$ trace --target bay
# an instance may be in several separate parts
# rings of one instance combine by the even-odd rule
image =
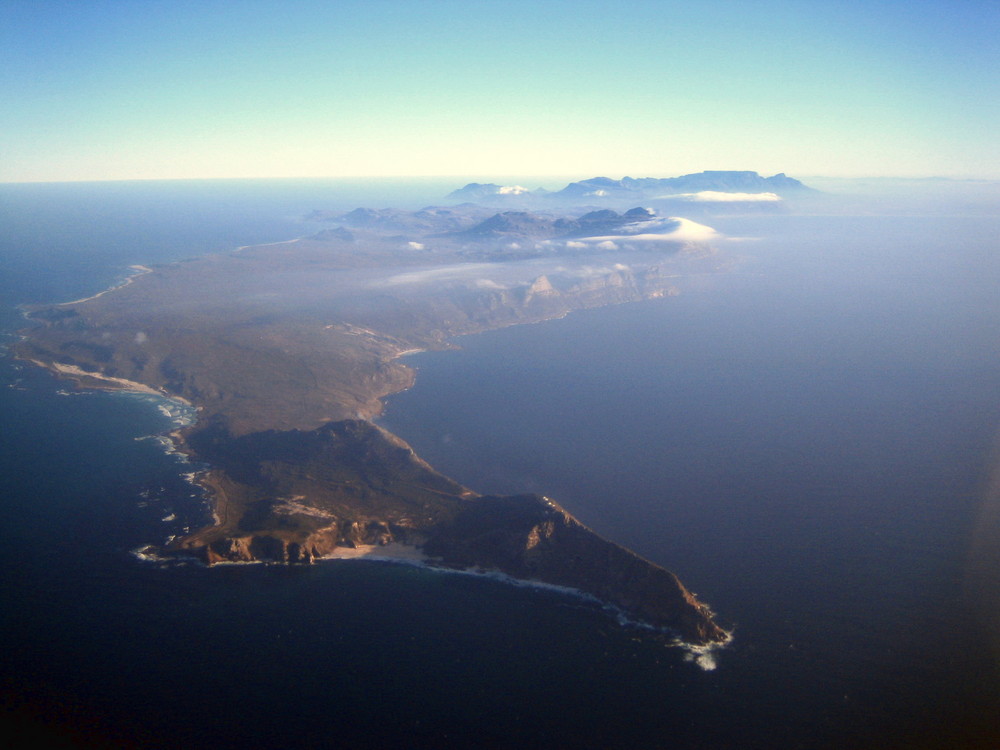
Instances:
[[[770,726],[811,726],[802,746],[831,742],[843,725],[858,727],[850,746],[866,746],[877,736],[948,745],[949,733],[962,726],[975,747],[996,737],[988,696],[996,694],[996,661],[976,615],[997,605],[964,597],[969,549],[989,473],[1000,415],[997,355],[1000,267],[994,245],[1000,227],[992,216],[880,216],[746,217],[721,223],[729,236],[749,238],[726,247],[743,258],[736,273],[682,281],[680,297],[573,314],[562,320],[459,339],[461,351],[416,356],[417,387],[391,399],[384,423],[445,473],[482,491],[548,493],[596,530],[673,570],[736,628],[736,644],[719,658],[725,683],[737,671],[755,693],[742,699],[770,703]]]

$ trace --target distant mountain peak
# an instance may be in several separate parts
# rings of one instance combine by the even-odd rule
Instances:
[[[583,237],[608,234],[629,233],[629,227],[636,227],[655,219],[656,213],[647,208],[635,207],[623,214],[610,209],[600,209],[588,212],[575,219],[555,217],[547,214],[528,211],[509,211],[495,214],[462,234],[480,239],[495,238],[526,238],[539,239]]]
[[[500,185],[493,183],[478,183],[472,182],[454,191],[446,197],[450,200],[475,201],[490,198],[505,198],[531,194],[531,190],[519,185]]]
[[[543,189],[530,190],[520,185],[501,185],[494,183],[470,183],[448,195],[448,199],[495,206],[539,207],[553,203],[581,205],[614,203],[618,205],[660,198],[667,195],[706,193],[774,194],[779,197],[813,192],[811,188],[781,172],[767,178],[752,170],[707,170],[703,172],[665,178],[635,178],[627,176],[620,179],[598,176],[569,183],[560,190],[551,192]]]
[[[781,173],[766,178],[754,171],[706,170],[702,172],[667,178],[637,178],[625,177],[620,180],[615,180],[605,177],[598,177],[571,183],[552,195],[557,198],[570,199],[587,197],[632,199],[637,195],[653,197],[664,192],[682,193],[687,192],[692,193],[706,191],[731,192],[758,192],[791,193],[810,190],[802,183]]]

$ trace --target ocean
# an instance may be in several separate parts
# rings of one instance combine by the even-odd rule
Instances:
[[[973,539],[997,533],[986,512],[1000,416],[998,215],[944,199],[876,209],[861,201],[827,213],[713,217],[729,271],[682,280],[677,297],[574,313],[563,319],[458,339],[461,350],[413,355],[417,386],[390,399],[382,421],[440,470],[480,492],[545,492],[602,534],[671,569],[735,630],[735,640],[706,671],[681,651],[646,642],[582,599],[483,578],[378,562],[331,562],[309,567],[158,565],[138,559],[133,550],[207,521],[206,502],[184,477],[195,469],[153,439],[185,414],[164,414],[159,400],[130,394],[77,393],[37,369],[0,359],[0,513],[1,716],[24,737],[54,737],[66,746],[315,747],[361,742],[378,747],[616,747],[643,748],[994,747],[1000,738],[998,656],[988,624],[999,602],[976,594]],[[456,186],[451,182],[213,181],[0,186],[0,324],[9,341],[25,323],[17,305],[78,299],[121,282],[133,264],[149,265],[307,234],[316,228],[301,218],[313,209],[427,205]]]

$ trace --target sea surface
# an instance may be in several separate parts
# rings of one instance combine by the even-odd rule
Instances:
[[[676,572],[736,633],[708,670],[681,651],[646,642],[585,600],[484,578],[376,562],[331,562],[310,567],[161,565],[138,559],[133,550],[207,521],[206,501],[185,477],[197,470],[154,438],[191,415],[145,395],[76,392],[42,371],[0,358],[0,717],[25,736],[54,737],[65,746],[178,747],[554,747],[654,748],[995,747],[1000,739],[1000,682],[991,570],[980,565],[999,536],[990,503],[1000,421],[1000,218],[987,206],[951,199],[946,186],[877,206],[867,195],[820,212],[698,218],[724,234],[717,244],[729,271],[681,280],[677,297],[575,313],[563,319],[457,339],[461,350],[408,357],[419,372],[416,387],[390,399],[383,421],[437,468],[480,492],[541,492],[556,499],[592,528]],[[78,299],[119,283],[135,264],[149,265],[307,234],[317,227],[301,218],[314,209],[427,205],[457,186],[451,182],[213,181],[0,186],[0,331],[8,343],[26,323],[18,305]]]

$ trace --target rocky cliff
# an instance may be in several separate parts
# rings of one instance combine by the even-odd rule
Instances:
[[[728,636],[714,621],[711,611],[690,594],[672,573],[597,535],[552,500],[536,495],[481,497],[434,471],[400,439],[369,423],[355,420],[328,424],[314,431],[269,432],[234,438],[220,425],[208,426],[190,436],[190,450],[216,468],[202,481],[213,494],[218,523],[169,545],[167,554],[195,555],[207,563],[263,561],[305,564],[343,549],[404,543],[422,550],[431,565],[502,572],[513,577],[576,589],[615,607],[634,620],[676,633],[689,644],[722,643]]]

